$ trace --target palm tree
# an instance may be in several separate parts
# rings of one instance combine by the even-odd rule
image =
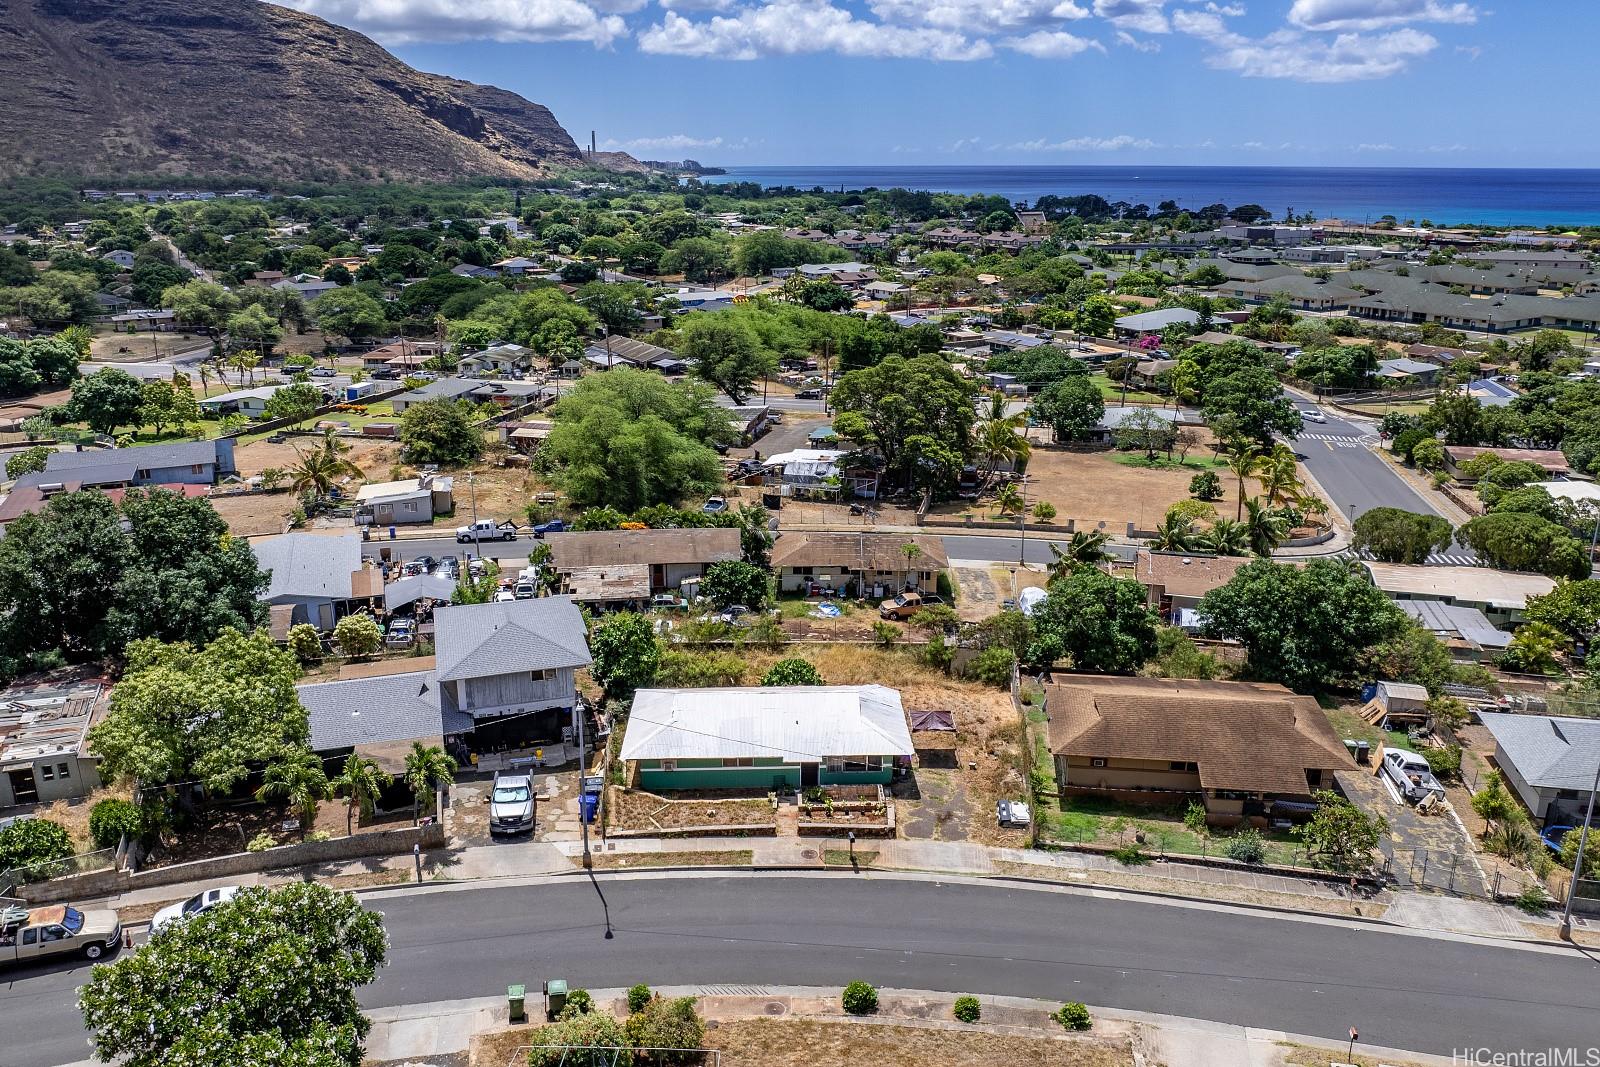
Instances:
[[[1243,522],[1251,549],[1258,555],[1266,557],[1283,541],[1288,532],[1288,524],[1282,515],[1259,498],[1252,498],[1244,502],[1244,508],[1247,514]]]
[[[1255,474],[1269,505],[1275,505],[1279,499],[1292,499],[1302,491],[1303,487],[1298,475],[1296,454],[1286,445],[1279,443],[1268,453],[1258,458]]]
[[[1190,551],[1195,543],[1195,530],[1193,520],[1186,515],[1171,514],[1155,527],[1152,547],[1160,550],[1173,551]]]
[[[1002,487],[997,497],[997,503],[1001,514],[1015,514],[1021,512],[1025,505],[1022,490],[1016,482],[1010,482]]]
[[[300,822],[300,834],[302,841],[315,819],[320,802],[330,796],[330,785],[320,757],[305,749],[290,749],[284,751],[265,768],[262,785],[254,794],[257,801],[264,803],[280,801],[295,812]]]
[[[1027,458],[1031,451],[1031,445],[1024,434],[1017,431],[1027,423],[1025,413],[1008,416],[1005,412],[1006,402],[1004,397],[997,394],[991,398],[989,415],[975,429],[976,447],[985,458],[985,479],[991,476],[1002,461],[1016,463]]]
[[[1237,480],[1238,506],[1236,510],[1236,522],[1243,519],[1244,485],[1245,479],[1253,475],[1260,461],[1260,452],[1252,445],[1240,445],[1229,451],[1227,458],[1228,469],[1234,474]]]
[[[437,746],[424,746],[419,742],[413,742],[413,746],[405,761],[404,783],[412,790],[414,797],[414,823],[421,808],[432,806],[437,787],[452,783],[457,767],[456,761]]]
[[[346,476],[359,478],[363,476],[362,471],[344,455],[348,446],[342,447],[330,432],[320,445],[308,452],[303,453],[296,449],[298,460],[288,471],[294,492],[313,491],[319,499],[327,496],[331,491],[337,479]]]
[[[363,819],[371,816],[377,798],[392,783],[392,776],[381,770],[375,761],[352,752],[347,758],[339,776],[330,782],[334,796],[344,795],[348,798],[347,811],[347,836],[353,835],[353,819],[358,808]]]
[[[1219,556],[1243,556],[1249,553],[1250,547],[1248,530],[1244,524],[1233,520],[1219,519],[1198,538],[1199,545],[1207,551]]]
[[[1066,543],[1065,550],[1053,542],[1048,544],[1052,557],[1049,569],[1052,578],[1062,578],[1083,567],[1093,567],[1111,558],[1104,548],[1110,537],[1102,531],[1076,531]]]

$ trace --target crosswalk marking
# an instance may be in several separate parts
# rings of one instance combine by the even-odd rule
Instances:
[[[1457,553],[1430,553],[1425,561],[1427,565],[1438,566],[1481,567],[1486,565],[1482,560],[1473,555]],[[1368,550],[1346,551],[1343,555],[1346,559],[1352,556],[1364,561],[1376,561],[1376,557]]]
[[[1301,433],[1296,440],[1301,441],[1309,440],[1323,442],[1335,447],[1342,447],[1353,448],[1366,447],[1369,442],[1376,439],[1371,437],[1342,435],[1322,433]]]

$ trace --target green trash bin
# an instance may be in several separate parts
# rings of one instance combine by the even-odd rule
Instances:
[[[526,1021],[525,1002],[525,984],[513,984],[508,986],[508,992],[509,1020],[514,1023]]]
[[[566,981],[561,979],[552,979],[545,982],[545,1008],[547,1020],[553,1020],[559,1016],[566,1004],[568,992],[568,986]]]

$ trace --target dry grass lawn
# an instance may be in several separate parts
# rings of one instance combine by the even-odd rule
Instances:
[[[34,812],[38,817],[60,824],[67,830],[72,839],[75,848],[79,853],[92,851],[94,847],[89,832],[89,816],[95,804],[102,800],[115,798],[132,801],[132,783],[125,780],[97,788],[84,797],[72,800],[58,800]]]
[[[592,866],[596,869],[620,870],[659,867],[704,866],[749,866],[753,860],[752,849],[719,851],[678,851],[658,853],[592,853]],[[582,867],[581,857],[572,857],[573,865]]]
[[[773,808],[765,798],[706,798],[702,799],[666,798],[645,791],[612,788],[610,818],[615,827],[633,830],[663,830],[725,825],[771,825],[775,820]]]
[[[722,1050],[721,1067],[813,1067],[819,1063],[834,1067],[1018,1067],[1132,1067],[1134,1060],[1128,1038],[1083,1037],[1037,1038],[972,1031],[949,1031],[900,1026],[807,1020],[752,1019],[724,1023],[706,1033],[705,1048]]]
[[[285,532],[297,502],[296,494],[287,492],[215,495],[209,499],[217,513],[227,525],[229,532],[235,536],[252,537],[276,535]]]
[[[1149,529],[1162,520],[1168,506],[1190,498],[1188,485],[1198,470],[1185,468],[1151,469],[1116,463],[1114,452],[1078,452],[1052,447],[1036,447],[1028,464],[1027,500],[1049,502],[1057,508],[1056,527],[1064,526],[1068,519],[1075,519],[1078,529],[1093,529],[1102,521],[1114,535],[1131,522],[1141,529]],[[1225,496],[1214,504],[1219,514],[1231,517],[1235,510],[1237,483],[1219,468]],[[1188,453],[1191,460],[1211,456],[1209,448],[1201,446]],[[1246,494],[1255,491],[1255,482],[1246,483]]]
[[[236,448],[235,460],[241,476],[247,478],[269,468],[288,470],[295,465],[304,451],[317,445],[320,439],[313,436],[296,436],[276,445],[262,438]],[[347,457],[358,466],[370,481],[388,481],[391,469],[399,458],[399,446],[397,442],[374,439],[341,438],[342,442],[351,446]]]

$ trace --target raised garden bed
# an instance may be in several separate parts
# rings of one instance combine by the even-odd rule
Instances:
[[[772,800],[766,797],[732,796],[699,796],[683,799],[669,799],[652,793],[613,786],[608,797],[608,837],[775,835],[777,819]]]

